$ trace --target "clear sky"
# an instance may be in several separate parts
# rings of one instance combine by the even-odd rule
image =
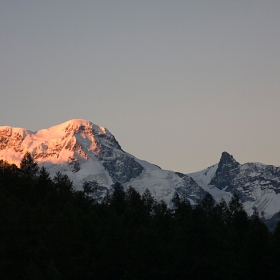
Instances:
[[[139,158],[152,162],[166,169],[187,173],[203,169],[219,161],[222,152],[227,151],[241,163],[253,161],[280,166],[280,0],[274,0],[170,0],[146,1],[131,0],[93,1],[78,0],[28,1],[0,0],[0,124],[26,128],[33,131],[52,126],[74,118],[82,118],[106,127],[116,137],[123,149]]]

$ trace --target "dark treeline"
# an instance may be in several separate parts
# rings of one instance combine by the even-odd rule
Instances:
[[[280,279],[280,224],[271,233],[261,221],[257,213],[249,218],[236,195],[228,202],[222,201],[217,205],[211,195],[207,195],[196,207],[191,207],[187,200],[176,194],[173,200],[174,210],[170,210],[164,202],[156,202],[147,189],[142,196],[130,187],[126,192],[118,182],[99,204],[91,196],[93,189],[88,183],[83,186],[84,191],[74,191],[72,184],[68,177],[58,172],[52,180],[45,168],[39,168],[30,155],[26,153],[19,168],[0,160],[0,279],[26,279],[30,280],[51,279],[59,280],[64,279],[132,279],[137,280],[146,279]]]

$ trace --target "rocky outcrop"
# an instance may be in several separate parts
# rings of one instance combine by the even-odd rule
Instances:
[[[218,200],[222,197],[229,197],[233,194],[236,193],[243,203],[245,210],[250,214],[252,214],[255,208],[263,219],[269,219],[280,211],[280,168],[275,166],[258,163],[251,163],[239,164],[231,155],[226,152],[223,152],[217,168],[210,179],[207,176],[207,171],[214,169],[214,165],[206,170],[188,175],[190,176],[207,191],[208,191]],[[201,182],[208,182],[202,186]]]
[[[226,190],[230,190],[234,187],[231,185],[232,181],[238,173],[239,171],[240,164],[234,159],[232,155],[228,154],[227,152],[223,152],[220,160],[215,174],[210,183],[211,185],[215,185],[218,189],[222,189],[226,188]]]

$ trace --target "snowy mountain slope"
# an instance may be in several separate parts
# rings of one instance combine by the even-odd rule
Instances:
[[[131,186],[138,190],[141,195],[147,187],[150,190],[153,196],[160,200],[164,200],[172,208],[171,200],[176,192],[180,195],[185,196],[188,198],[191,204],[195,204],[199,200],[205,196],[206,192],[190,177],[180,173],[172,172],[174,171],[163,170],[159,167],[142,160],[132,157],[145,168],[143,172],[137,177],[130,180],[125,186]]]
[[[171,200],[175,192],[188,197],[192,204],[205,195],[205,191],[197,185],[195,181],[186,175],[183,174],[179,175],[172,171],[162,170],[157,166],[136,158],[122,150],[121,147],[113,135],[105,128],[94,124],[86,120],[79,119],[75,119],[52,127],[35,132],[20,128],[14,128],[6,126],[0,127],[0,158],[19,165],[22,158],[26,151],[29,151],[37,162],[41,165],[45,166],[53,177],[58,170],[67,175],[73,182],[76,189],[81,189],[84,182],[88,182],[98,187],[98,195],[101,196],[111,187],[113,183],[118,181],[126,187],[132,186],[141,193],[148,187],[157,200],[163,200],[171,207]]]
[[[252,214],[255,208],[263,218],[268,219],[280,211],[280,168],[271,165],[267,165],[259,163],[252,163],[240,164],[230,155],[226,152],[223,151],[219,164],[216,164],[202,171],[190,174],[187,175],[191,177],[205,190],[212,194],[218,202],[223,196],[227,201],[233,193],[237,193],[243,203],[245,210],[250,214]]]
[[[215,164],[201,171],[196,172],[188,174],[187,175],[191,177],[198,185],[202,187],[205,191],[210,193],[215,199],[215,200],[219,202],[222,198],[226,200],[227,201],[229,201],[232,196],[232,194],[228,192],[223,191],[212,185],[210,183],[216,172],[219,164]]]
[[[145,168],[140,176],[133,178],[127,183],[127,187],[131,186],[139,191],[140,194],[144,193],[145,189],[148,188],[151,192],[153,196],[158,198],[158,200],[163,200],[170,205],[172,199],[175,192],[175,189],[170,180],[167,180],[169,171],[162,170],[161,168],[155,165],[149,163],[143,160],[139,160],[131,155],[131,157],[135,159],[139,164]]]
[[[208,186],[210,183],[212,179],[215,174],[218,167],[218,164],[216,164],[209,167],[208,168],[201,171],[196,172],[188,174],[191,177],[201,186],[204,188]]]

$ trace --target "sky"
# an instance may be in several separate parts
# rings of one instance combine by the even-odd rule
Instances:
[[[95,124],[106,127],[117,139],[123,150],[166,169],[186,173],[202,170],[218,162],[223,151],[230,152],[239,163],[258,162],[280,166],[280,160],[280,4],[279,0],[157,0],[141,1],[131,0],[73,1],[69,0],[31,1],[0,0],[0,126],[6,125],[25,128],[34,131],[50,127],[75,118],[87,119]]]

